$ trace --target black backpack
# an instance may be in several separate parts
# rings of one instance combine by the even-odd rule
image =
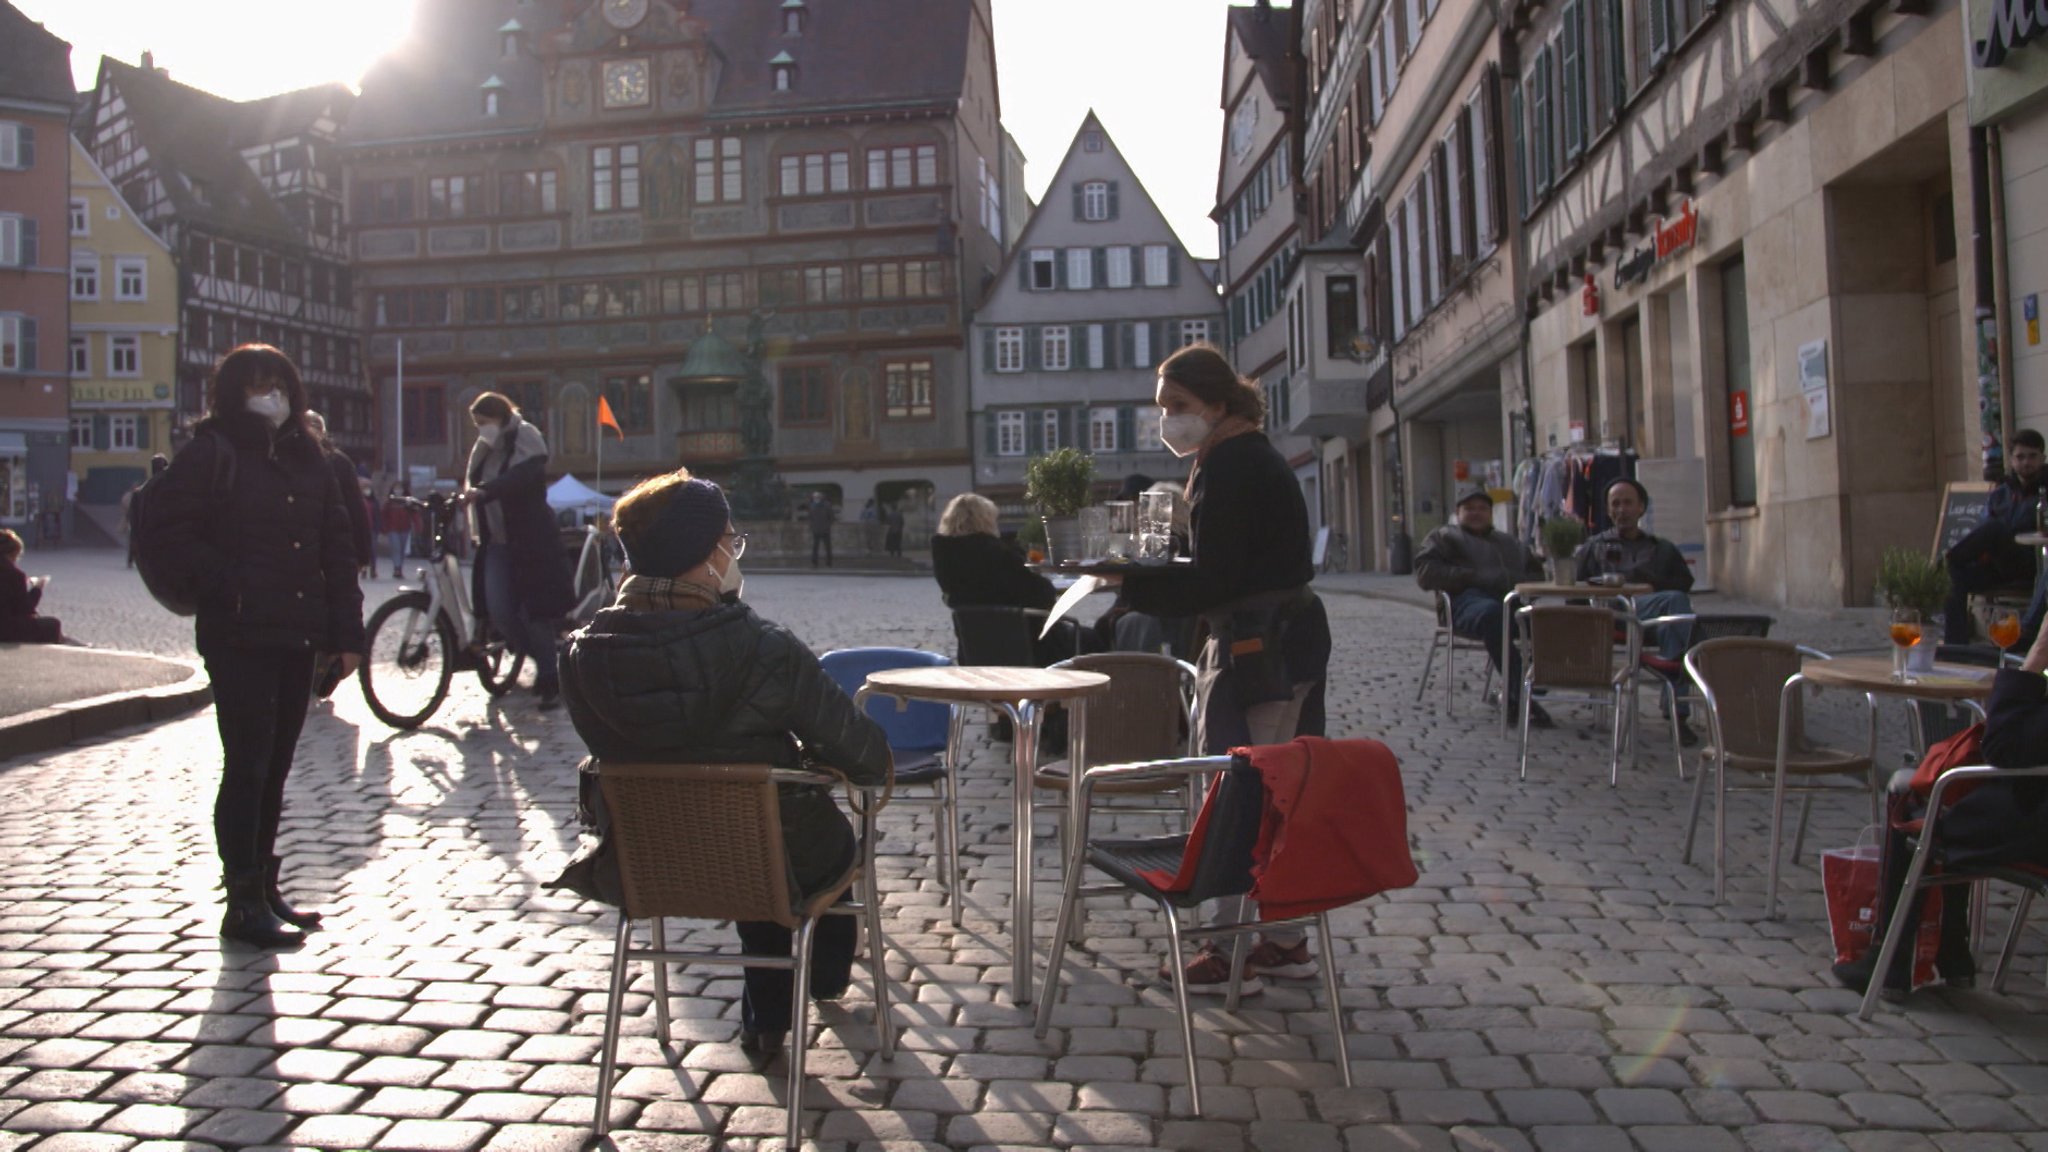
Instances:
[[[194,616],[198,609],[197,590],[184,588],[171,574],[175,567],[162,552],[163,544],[151,542],[152,508],[169,472],[150,476],[132,495],[128,504],[132,539],[135,543],[135,566],[151,596],[168,611],[180,616]],[[210,490],[219,495],[233,489],[237,463],[234,447],[218,432],[207,432],[215,444],[214,473]]]

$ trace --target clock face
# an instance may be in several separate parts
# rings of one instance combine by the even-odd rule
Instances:
[[[649,69],[646,60],[607,61],[603,73],[603,101],[606,108],[638,107],[649,102]]]
[[[637,25],[646,15],[649,5],[649,0],[603,0],[603,16],[612,26],[623,30]]]

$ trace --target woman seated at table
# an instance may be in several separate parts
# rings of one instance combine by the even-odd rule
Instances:
[[[997,510],[992,500],[968,492],[953,498],[942,513],[938,532],[931,541],[934,574],[948,608],[990,606],[1050,610],[1059,596],[1049,578],[1028,568],[1023,551],[998,535]],[[1034,644],[1039,666],[1047,666],[1093,646],[1084,644],[1071,620],[1063,620],[1052,635]]]
[[[891,759],[885,733],[825,674],[814,654],[787,629],[762,619],[739,599],[745,535],[733,530],[726,498],[717,486],[679,471],[642,482],[617,503],[614,522],[632,568],[614,604],[569,638],[561,669],[562,690],[575,728],[595,758],[638,762],[769,763],[779,767],[827,766],[859,785],[882,785],[891,775]],[[825,888],[855,863],[856,837],[827,787],[782,785],[780,810],[793,884],[806,894]],[[792,972],[748,967],[744,972],[742,1050],[762,1063],[779,1051],[791,1022]],[[856,944],[854,918],[828,915],[816,927],[811,989],[815,1000],[830,1000],[845,992]],[[616,867],[601,846],[572,864],[557,885],[617,904]],[[745,954],[787,957],[792,943],[790,930],[768,922],[735,923]],[[609,828],[600,793],[585,779],[582,798],[601,843]]]
[[[1986,780],[1943,809],[1938,825],[1940,858],[1951,868],[1970,869],[2002,864],[2048,865],[2048,780]],[[1997,768],[2018,769],[2048,764],[2048,649],[2048,627],[2038,633],[2020,668],[2000,668],[1995,674],[1981,744],[1982,761]],[[1869,949],[1857,962],[1833,966],[1838,981],[1859,993],[1866,990],[1913,854],[1905,833],[1889,830],[1880,885],[1880,917]],[[1943,904],[1936,970],[1947,987],[1974,987],[1975,966],[1969,943],[1969,884],[1941,888]],[[1882,994],[1887,1001],[1903,999],[1909,988],[1923,897],[1908,910],[1908,929],[1896,954]]]

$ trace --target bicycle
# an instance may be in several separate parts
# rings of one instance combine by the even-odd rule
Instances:
[[[467,582],[449,542],[458,505],[437,493],[425,500],[403,498],[407,507],[426,513],[431,543],[429,563],[420,569],[421,588],[403,590],[377,609],[366,626],[366,654],[357,675],[364,699],[378,719],[396,728],[413,729],[424,723],[444,703],[456,672],[474,670],[487,693],[496,698],[515,686],[526,661],[488,623],[473,613]],[[576,569],[576,621],[586,622],[610,597],[615,587],[601,535],[594,526],[586,526]]]

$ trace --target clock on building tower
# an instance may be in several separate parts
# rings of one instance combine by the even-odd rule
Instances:
[[[603,70],[603,103],[605,108],[622,108],[644,106],[649,102],[649,66],[645,59],[606,61]]]
[[[648,10],[650,0],[603,0],[603,17],[614,27],[621,30],[632,28],[644,18]]]

